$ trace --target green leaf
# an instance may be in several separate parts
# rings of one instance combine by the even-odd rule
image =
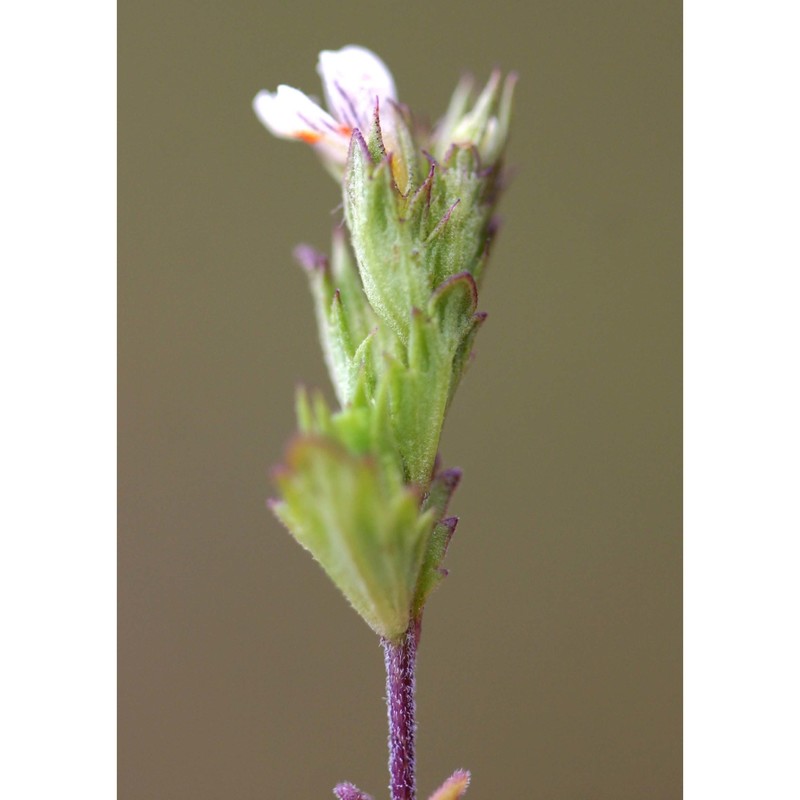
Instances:
[[[310,552],[360,615],[379,636],[395,640],[404,634],[409,623],[415,591],[426,546],[433,523],[433,511],[420,512],[420,496],[390,471],[379,469],[373,457],[353,455],[332,438],[306,435],[296,438],[287,452],[286,465],[275,473],[284,500],[271,503],[274,513],[303,547]]]
[[[374,329],[378,322],[364,292],[357,266],[351,252],[343,227],[336,227],[333,232],[332,251],[330,267],[332,286],[339,290],[350,330],[354,342],[362,342]]]
[[[470,324],[471,319],[476,309],[478,296],[477,287],[473,278],[469,272],[465,271],[448,278],[438,286],[432,295],[429,304],[429,313],[439,319],[439,326],[450,350],[453,351],[457,348]]]
[[[414,615],[418,618],[421,614],[430,594],[448,575],[448,571],[440,566],[445,557],[449,545],[458,523],[458,517],[448,517],[435,525],[428,542],[414,598]]]
[[[491,214],[490,193],[495,177],[481,169],[480,158],[475,148],[471,146],[453,146],[448,158],[440,170],[440,186],[433,195],[430,216],[424,242],[424,259],[433,287],[451,276],[463,271],[476,272],[484,249],[487,227]]]
[[[377,322],[362,288],[360,278],[349,254],[349,249],[340,232],[334,232],[332,264],[325,255],[305,245],[296,248],[295,256],[307,273],[313,297],[320,341],[324,357],[337,398],[343,407],[351,403],[356,392],[360,372],[370,367],[365,357],[369,348],[368,339]]]
[[[408,349],[408,363],[404,364],[398,359],[387,359],[386,379],[389,383],[389,397],[391,417],[395,436],[404,463],[406,480],[426,490],[430,482],[447,404],[453,360],[443,348],[436,324],[420,311],[415,311],[411,316],[410,339]]]
[[[331,376],[337,396],[341,405],[345,406],[351,401],[355,388],[355,376],[353,368],[354,347],[341,297],[340,289],[336,289],[332,298],[325,331],[325,348]]]
[[[374,164],[367,145],[357,130],[353,135],[345,174],[344,195],[345,215],[365,293],[376,315],[388,325],[404,343],[408,340],[411,308],[420,305],[427,294],[427,278],[413,239],[413,231],[407,224],[401,213],[404,202],[396,187],[392,174],[391,160],[387,157]]]
[[[430,509],[435,512],[435,517],[438,521],[446,514],[450,501],[461,480],[462,472],[457,467],[437,472],[423,501],[422,509],[426,511]]]
[[[390,107],[382,112],[391,116],[391,137],[384,136],[384,142],[391,157],[391,163],[392,173],[399,192],[405,197],[412,191],[417,181],[421,153],[414,139],[412,132],[412,124],[409,109],[405,106],[390,101]]]
[[[448,407],[468,367],[471,362],[474,342],[477,333],[487,317],[486,312],[478,312],[472,315],[466,331],[453,357],[452,366],[452,375],[448,400]]]
[[[438,521],[432,532],[427,545],[419,580],[415,593],[414,608],[415,618],[419,618],[431,592],[438,586],[448,573],[441,565],[444,559],[450,541],[458,523],[458,517],[444,518],[451,499],[461,479],[461,471],[457,469],[449,469],[437,473],[423,501],[422,509],[432,511]]]

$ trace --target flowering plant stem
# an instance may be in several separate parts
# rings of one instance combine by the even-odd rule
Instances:
[[[416,800],[415,759],[415,683],[416,655],[418,640],[418,628],[413,622],[405,635],[396,643],[385,638],[381,640],[385,658],[386,678],[386,696],[389,731],[389,756],[390,788],[392,800]]]
[[[415,749],[415,666],[422,614],[431,593],[448,574],[443,562],[459,518],[448,514],[449,502],[460,480],[460,469],[442,467],[439,444],[447,409],[469,363],[476,334],[487,317],[477,306],[482,276],[497,229],[494,210],[503,182],[503,155],[508,134],[515,77],[495,71],[478,95],[470,78],[460,81],[445,117],[432,130],[419,122],[398,100],[392,74],[375,54],[357,45],[320,53],[319,65],[329,112],[298,90],[282,84],[275,93],[262,90],[253,101],[256,114],[275,135],[311,144],[342,188],[344,224],[336,227],[330,259],[307,245],[296,249],[297,259],[306,270],[313,294],[320,339],[339,407],[333,410],[321,394],[297,391],[298,431],[274,475],[281,497],[270,501],[271,509],[302,546],[309,551],[381,641],[385,654],[391,800],[416,800]],[[428,799],[459,800],[467,790],[471,774],[459,768]],[[348,781],[333,788],[338,800],[372,800]]]

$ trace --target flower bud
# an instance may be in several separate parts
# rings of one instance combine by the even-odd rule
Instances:
[[[471,77],[462,79],[453,95],[448,113],[438,127],[434,135],[434,151],[442,160],[452,145],[475,146],[480,156],[482,164],[487,167],[495,165],[503,154],[508,138],[513,102],[513,94],[517,79],[516,73],[510,73],[502,82],[500,70],[495,70],[481,93],[474,101],[472,108],[468,108],[473,99],[473,85]]]

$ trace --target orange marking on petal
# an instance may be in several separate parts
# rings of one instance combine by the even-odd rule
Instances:
[[[352,133],[352,129],[353,130],[350,126],[342,124],[339,128],[340,133],[344,135],[349,137]]]
[[[321,133],[310,131],[302,131],[295,134],[295,138],[309,144],[314,144],[318,142],[322,137]]]

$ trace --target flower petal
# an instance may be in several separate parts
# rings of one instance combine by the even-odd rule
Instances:
[[[253,108],[262,123],[277,137],[297,139],[314,144],[323,138],[341,134],[340,127],[332,117],[302,92],[286,85],[281,85],[275,94],[265,91],[259,92],[253,100]]]
[[[324,51],[320,52],[317,70],[322,80],[328,107],[340,123],[366,132],[371,124],[377,102],[382,109],[389,104],[383,101],[397,100],[394,81],[386,65],[372,52],[360,46],[350,45],[336,51]]]
[[[302,92],[286,85],[281,85],[275,94],[265,91],[259,92],[253,100],[253,108],[259,119],[272,134],[278,137],[303,141],[314,146],[330,165],[343,165],[347,158],[350,136],[350,129],[342,126],[331,116]]]

